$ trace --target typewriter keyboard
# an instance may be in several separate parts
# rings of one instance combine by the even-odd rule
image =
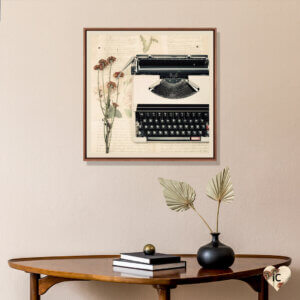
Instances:
[[[167,104],[169,105],[162,105],[142,104],[137,106],[137,111],[135,112],[136,124],[136,138],[145,138],[149,141],[204,141],[209,135],[209,105],[183,105],[179,104],[175,105]]]

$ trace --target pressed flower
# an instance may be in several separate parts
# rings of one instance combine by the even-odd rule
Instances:
[[[110,80],[107,84],[107,87],[110,89],[115,89],[117,85],[116,84],[115,82],[111,81]]]
[[[98,70],[97,83],[97,100],[100,101],[100,111],[103,116],[102,120],[104,128],[105,153],[109,153],[110,149],[111,137],[113,125],[116,118],[122,118],[122,113],[118,109],[119,105],[117,104],[119,95],[118,91],[119,85],[119,78],[124,76],[123,72],[114,72],[112,64],[116,61],[116,57],[110,56],[105,59],[100,59],[97,65],[93,66],[95,70]],[[104,75],[105,71],[101,72],[101,77],[99,70],[103,70],[108,67],[109,65],[109,80],[105,82]]]
[[[122,72],[116,72],[112,75],[116,78],[119,78],[124,77],[124,73]]]
[[[99,62],[99,69],[102,70],[108,65],[108,62],[104,59],[100,59]]]
[[[116,61],[116,57],[112,56],[111,56],[107,58],[107,62],[110,64],[111,64]]]

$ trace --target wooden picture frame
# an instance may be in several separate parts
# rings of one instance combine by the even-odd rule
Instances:
[[[84,28],[83,32],[84,36],[84,92],[83,115],[83,160],[86,161],[215,161],[217,158],[217,84],[217,32],[216,28]],[[103,146],[98,142],[102,150],[97,152],[90,150],[97,140],[95,136],[95,131],[98,135],[98,130],[92,129],[95,123],[97,127],[98,125],[96,121],[91,122],[92,114],[95,116],[95,110],[92,112],[91,105],[95,106],[95,100],[99,95],[99,99],[103,96],[99,87],[99,66],[95,57],[101,58],[98,54],[108,52],[104,49],[115,49],[111,46],[125,35],[127,39],[136,40],[144,36],[148,37],[148,44],[145,41],[143,51],[146,45],[151,44],[153,38],[157,43],[170,33],[171,39],[168,35],[168,41],[172,40],[176,47],[176,36],[180,37],[179,41],[185,41],[185,39],[191,43],[191,37],[195,36],[199,32],[199,39],[207,40],[212,42],[206,42],[210,50],[208,57],[210,67],[209,82],[209,102],[209,138],[208,147],[203,147],[204,150],[209,147],[204,157],[193,149],[194,153],[184,152],[183,148],[178,156],[174,145],[176,142],[165,142],[163,146],[175,148],[170,156],[164,152],[162,156],[157,150],[155,156],[149,155],[150,152],[143,153],[137,152],[129,155],[126,151],[122,152],[122,147],[115,156],[113,151],[104,154]],[[95,76],[98,71],[98,92],[94,91],[95,95],[91,95],[91,78]],[[114,114],[108,121],[107,127],[110,119],[114,121],[119,105],[112,100],[111,108]],[[106,99],[107,99],[113,87],[107,87],[103,80],[103,94],[106,88]],[[105,124],[104,116],[107,116],[107,114],[100,115],[101,111],[99,107],[99,124]],[[191,148],[193,147],[199,147],[200,143],[192,142],[187,142],[184,144]],[[116,51],[110,51],[114,54],[123,52],[122,47],[116,47]],[[92,62],[97,64],[93,67],[97,70],[92,70]],[[105,125],[103,125],[103,136],[105,137]],[[182,147],[183,143],[179,141],[178,148]],[[125,74],[124,78],[130,78],[131,75]],[[92,41],[96,47],[91,50]],[[100,103],[101,109],[107,105]],[[119,87],[120,74],[117,78]],[[120,68],[109,72],[120,71]],[[118,91],[115,95],[119,95],[122,93]],[[105,42],[98,42],[102,38]],[[149,35],[151,35],[151,42],[149,39]],[[153,53],[154,57],[158,53]],[[158,39],[154,38],[158,35]],[[149,56],[149,52],[145,54]],[[191,56],[195,56],[193,52]],[[122,153],[126,153],[125,157]],[[195,47],[198,47],[199,42]],[[92,97],[94,102],[91,102]],[[158,144],[162,145],[160,141]],[[113,37],[117,34],[116,38]],[[90,141],[94,138],[93,142]],[[98,149],[96,146],[94,149]]]

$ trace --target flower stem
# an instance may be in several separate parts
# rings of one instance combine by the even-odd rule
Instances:
[[[200,214],[196,209],[193,204],[189,206],[199,215],[199,216],[208,228],[211,233],[213,233],[213,230],[212,229],[207,222]]]
[[[111,100],[110,98],[111,92],[111,88],[109,85],[108,89],[107,102],[107,106],[109,109],[111,102],[110,104]],[[108,82],[112,81],[111,80],[111,71],[112,65],[110,65],[109,72],[109,77]]]
[[[119,77],[117,77],[117,83],[116,92],[116,96],[115,103],[118,104],[119,88]],[[114,112],[111,125],[113,125],[116,113],[116,111],[117,107],[114,107]]]
[[[106,100],[105,90],[104,77],[104,71],[102,71],[102,82],[103,94],[105,105],[107,101]],[[107,109],[107,104],[106,107]]]
[[[120,74],[122,73],[120,73],[117,78],[116,96],[115,103],[118,104],[119,90],[119,86]],[[114,107],[114,111],[111,123],[111,128],[112,128],[114,123],[117,107]],[[112,134],[110,134],[109,146],[110,148],[111,138]]]
[[[100,88],[99,77],[99,73],[100,71],[98,70],[97,74],[97,78],[98,94],[100,103],[100,107],[102,111],[104,117],[105,112],[104,114],[104,111],[102,101],[101,91]]]
[[[218,232],[219,226],[219,213],[220,209],[221,201],[218,201],[217,215],[216,226],[216,232]]]

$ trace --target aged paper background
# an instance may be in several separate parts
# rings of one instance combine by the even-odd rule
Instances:
[[[213,35],[212,31],[170,31],[166,32],[162,31],[151,32],[147,31],[142,32],[128,31],[124,32],[112,31],[87,31],[87,68],[87,158],[116,157],[199,157],[208,158],[213,156],[213,66],[214,62],[213,57]],[[145,54],[208,54],[210,63],[210,74],[208,78],[209,90],[208,104],[210,105],[210,139],[209,143],[186,142],[158,142],[136,143],[133,140],[134,128],[131,116],[132,107],[133,77],[130,73],[130,68],[126,68],[124,78],[120,81],[119,96],[119,108],[122,114],[122,118],[116,118],[113,126],[110,152],[106,155],[103,131],[102,115],[99,104],[99,99],[97,93],[97,73],[92,67],[102,58],[106,58],[114,55],[117,59],[113,66],[113,71],[119,71],[126,65],[130,58],[138,54]],[[151,38],[157,40],[150,43]],[[141,42],[143,38],[145,43]]]

